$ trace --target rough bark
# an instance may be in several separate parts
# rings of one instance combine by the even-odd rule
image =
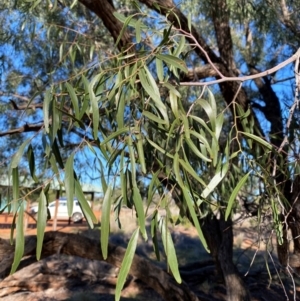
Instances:
[[[166,300],[171,301],[199,301],[198,297],[190,290],[186,283],[178,284],[171,275],[168,274],[160,268],[152,264],[146,259],[139,256],[135,255],[130,269],[129,274],[145,283],[152,288]],[[58,253],[69,255],[77,256],[89,259],[104,261],[100,247],[100,241],[91,239],[80,235],[56,232],[45,232],[42,256],[49,256]],[[8,241],[0,239],[0,277],[2,278],[7,272],[13,262],[14,252],[14,246],[10,245]],[[116,267],[120,268],[125,254],[125,249],[115,245],[109,244],[108,249],[108,256],[105,261]],[[36,254],[36,236],[28,236],[26,240],[24,256]]]
[[[109,31],[115,42],[116,42],[123,27],[123,23],[120,22],[113,14],[115,11],[112,1],[106,0],[99,1],[95,0],[79,0],[80,4],[81,3],[94,13],[103,21],[104,25]],[[126,49],[132,45],[130,34],[126,30],[124,32],[117,46],[118,46],[119,50]]]
[[[208,216],[205,220],[202,229],[205,236],[206,241],[208,245],[217,268],[218,273],[222,273],[222,279],[225,283],[227,292],[227,301],[241,301],[239,300],[247,301],[251,301],[250,295],[243,280],[242,279],[233,261],[233,239],[232,222],[231,220],[225,221],[222,214],[218,220],[215,216],[212,217]]]

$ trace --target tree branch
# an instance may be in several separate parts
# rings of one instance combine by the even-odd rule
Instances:
[[[22,110],[31,109],[35,110],[37,108],[43,108],[43,104],[42,103],[38,104],[28,105],[17,105],[17,104],[14,100],[10,99],[10,103],[11,103],[14,110]]]
[[[300,47],[299,50],[292,56],[288,59],[274,67],[263,72],[260,72],[252,75],[239,77],[230,77],[224,76],[220,79],[215,80],[208,82],[201,82],[197,83],[193,82],[194,83],[188,82],[180,82],[180,85],[185,86],[204,86],[216,84],[233,81],[240,82],[244,82],[250,80],[264,77],[274,73],[291,63],[295,62],[299,57],[300,55]]]
[[[14,129],[4,132],[0,132],[0,137],[1,137],[14,134],[28,132],[36,132],[40,130],[44,127],[44,123],[39,123],[41,124],[25,124],[24,126]]]
[[[123,23],[120,22],[113,14],[115,11],[113,4],[111,0],[103,0],[99,1],[95,0],[79,0],[80,4],[81,3],[101,18],[106,28],[108,29],[114,40],[116,42],[123,27]],[[125,30],[117,46],[119,50],[130,47],[132,43],[131,41],[130,34]]]
[[[230,15],[230,11],[227,5],[226,0],[215,0],[211,6],[210,5],[212,19],[214,26],[215,32],[218,48],[221,58],[225,63],[225,64],[229,70],[236,71],[236,66],[234,62],[233,50],[233,46],[229,22]]]
[[[181,77],[181,81],[196,81],[210,77],[216,77],[218,76],[218,72],[209,64],[204,65],[199,67],[195,67],[194,69],[187,71],[189,72],[185,74]],[[218,64],[214,64],[214,68],[215,66],[218,70],[220,67],[220,65]]]

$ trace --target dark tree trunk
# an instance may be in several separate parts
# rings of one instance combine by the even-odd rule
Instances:
[[[218,220],[215,216],[209,216],[205,219],[204,224],[202,228],[205,238],[207,242],[213,258],[215,262],[218,274],[220,273],[222,279],[225,283],[227,291],[227,301],[250,301],[250,295],[243,280],[242,279],[233,261],[233,241],[232,220],[225,221],[224,217],[222,214]]]

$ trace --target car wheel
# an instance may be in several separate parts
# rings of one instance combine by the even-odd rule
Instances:
[[[72,217],[72,221],[75,223],[82,222],[83,216],[81,213],[77,212],[73,214]]]

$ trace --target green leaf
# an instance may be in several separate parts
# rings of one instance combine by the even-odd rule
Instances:
[[[37,239],[36,256],[37,260],[40,260],[41,253],[43,245],[44,234],[46,226],[47,220],[47,202],[46,197],[43,189],[40,194],[39,201],[38,209],[37,226]]]
[[[111,203],[112,191],[112,187],[113,186],[109,185],[106,191],[104,196],[102,208],[101,223],[101,231],[100,235],[101,239],[101,246],[102,254],[105,261],[107,257],[108,246],[108,242],[110,230],[110,219]]]
[[[106,144],[111,140],[125,133],[129,134],[130,129],[129,127],[125,127],[120,129],[116,131],[115,131],[106,138],[101,142],[101,145],[105,145]]]
[[[16,271],[23,256],[24,252],[25,239],[24,238],[24,204],[22,203],[21,202],[20,206],[17,219],[16,228],[16,232],[15,249],[14,260],[11,269],[10,274],[12,274]]]
[[[206,162],[211,162],[212,160],[204,156],[198,149],[191,139],[186,137],[185,139],[184,139],[186,143],[187,143],[189,147],[194,153],[196,155],[201,159],[205,161]]]
[[[186,114],[180,113],[180,117],[182,121],[183,125],[184,133],[186,138],[189,139],[190,139],[190,128],[189,124],[188,119],[185,115]]]
[[[132,141],[132,137],[130,136],[128,136],[126,140],[129,152],[130,164],[131,165],[132,181],[133,185],[136,185],[136,165],[135,154]]]
[[[154,251],[156,255],[157,260],[160,261],[160,254],[158,240],[157,225],[158,227],[157,215],[158,217],[157,211],[156,209],[153,213],[153,217],[151,221],[151,233],[153,244]]]
[[[183,193],[184,199],[187,205],[195,227],[198,233],[198,235],[205,249],[206,249],[208,253],[209,251],[207,244],[200,226],[198,218],[195,211],[194,204],[193,200],[191,198],[190,193],[188,189],[184,184],[182,180],[182,174],[180,173],[179,160],[179,156],[177,152],[174,156],[173,167],[174,173],[177,181]]]
[[[188,28],[191,33],[191,26],[192,28],[191,19],[191,15],[189,12],[188,17]]]
[[[136,23],[135,27],[136,35],[136,42],[139,43],[141,42],[141,20],[139,19]]]
[[[161,60],[165,62],[169,65],[179,69],[185,73],[189,72],[188,71],[187,67],[184,61],[177,57],[172,55],[166,54],[156,54],[156,57]]]
[[[181,164],[183,168],[191,175],[200,183],[205,187],[206,187],[206,186],[205,182],[201,179],[195,171],[187,160],[185,162],[183,159],[179,159],[180,166]]]
[[[136,24],[138,20],[131,18],[127,17],[124,15],[117,12],[114,12],[113,15],[121,22],[125,24],[126,22],[126,26],[128,25],[134,28],[136,27]],[[141,26],[141,29],[149,30],[148,26],[144,25],[146,24],[141,23],[140,28]],[[139,9],[138,7],[135,8]],[[134,15],[131,16],[134,17]]]
[[[144,151],[143,138],[141,133],[139,132],[140,133],[136,133],[137,142],[136,143],[137,150],[138,156],[138,160],[141,166],[142,173],[146,174],[146,167]]]
[[[33,180],[37,183],[38,181],[38,179],[35,174],[35,161],[34,152],[31,144],[30,144],[27,150],[27,157],[29,165],[30,174]]]
[[[230,214],[235,200],[240,190],[247,180],[251,172],[248,172],[238,183],[232,192],[230,197],[228,203],[225,214],[225,220],[227,221],[228,218]]]
[[[74,153],[72,153],[68,158],[65,167],[65,176],[64,181],[65,185],[65,189],[67,200],[67,206],[69,218],[72,214],[73,210],[74,197],[74,193],[75,187],[74,188],[75,183],[74,178],[74,172],[73,168],[74,162]]]
[[[167,261],[170,268],[175,279],[178,283],[182,282],[179,271],[178,267],[178,263],[176,254],[172,238],[169,230],[164,218],[162,218],[160,222],[160,228],[161,236],[165,252],[167,257]]]
[[[129,24],[131,20],[134,16],[135,15],[131,15],[127,17],[124,21],[123,27],[122,28],[118,37],[115,45],[118,45],[127,28],[127,27]],[[114,15],[117,18],[119,18],[119,20],[124,19],[120,17],[122,16],[122,15],[118,13],[115,12]]]
[[[153,121],[159,124],[166,124],[166,121],[162,119],[159,117],[158,117],[154,114],[150,112],[144,110],[142,113],[143,115],[152,121]]]
[[[86,92],[89,96],[90,101],[91,105],[92,118],[93,122],[93,136],[95,140],[98,138],[99,117],[99,113],[98,100],[94,93],[93,88],[95,84],[99,79],[101,76],[102,78],[102,73],[101,73],[96,76],[93,79],[90,84],[88,81],[84,76],[82,76],[82,80],[83,80]]]
[[[50,90],[48,89],[45,94],[43,104],[43,114],[45,130],[48,134],[49,132],[49,106],[52,99],[52,96]]]
[[[124,150],[123,150],[120,157],[120,178],[121,188],[123,200],[123,204],[126,205],[127,205],[127,192],[128,194],[127,185],[127,179],[124,170]]]
[[[155,60],[156,64],[156,70],[159,81],[162,82],[164,81],[164,74],[163,65],[162,61],[156,58]]]
[[[66,86],[71,99],[72,104],[75,112],[75,116],[78,120],[80,118],[79,116],[79,112],[78,99],[74,89],[67,81],[65,84]]]
[[[16,213],[18,208],[19,190],[19,176],[18,167],[16,167],[12,169],[12,173],[13,189],[13,202],[12,206],[13,210],[13,213]]]
[[[116,301],[120,300],[121,290],[122,290],[124,285],[132,263],[136,249],[138,239],[139,229],[140,228],[137,228],[132,235],[132,236],[129,242],[123,259],[116,286],[115,295],[115,299]]]
[[[210,193],[214,191],[214,190],[217,186],[222,180],[226,175],[228,170],[229,165],[228,162],[220,162],[216,172],[214,176],[211,180],[209,184],[207,186],[203,191],[201,195],[201,197],[205,199]]]
[[[190,133],[192,135],[198,139],[199,143],[199,144],[203,144],[205,148],[209,153],[211,157],[213,157],[213,153],[212,149],[209,144],[208,141],[204,135],[202,135],[199,133],[193,130],[191,130]],[[203,155],[205,156],[204,153]],[[205,153],[206,155],[206,152]]]
[[[192,200],[187,188],[185,187],[183,187],[183,191],[184,197],[186,201],[189,211],[193,221],[193,223],[196,229],[201,242],[208,253],[210,253],[208,246],[203,234],[202,230],[200,226],[198,217],[197,216],[195,211],[194,204],[193,200]]]
[[[80,184],[76,179],[75,182],[75,193],[77,197],[81,208],[88,223],[90,228],[92,229],[94,228],[94,224],[96,224],[98,223],[97,219],[94,214],[82,191],[82,189]]]
[[[140,230],[145,240],[147,240],[147,234],[145,224],[145,218],[143,202],[139,189],[135,186],[133,188],[133,197],[134,205],[136,210],[138,221],[138,225],[139,223]]]
[[[59,165],[60,168],[63,169],[64,169],[64,166],[61,155],[60,154],[59,148],[57,142],[57,141],[55,138],[52,145],[52,151],[55,157],[56,161]]]
[[[116,118],[119,130],[120,128],[121,130],[124,126],[124,120],[125,102],[125,95],[123,92],[120,96],[117,109],[117,114]]]
[[[150,139],[146,137],[147,140],[152,146],[163,154],[170,158],[173,158],[173,155],[172,155],[168,152],[162,148],[154,142],[150,140]]]
[[[272,145],[265,140],[253,134],[245,132],[242,132],[242,134],[256,141],[263,146],[264,146],[268,149],[271,150],[273,149]]]
[[[52,104],[52,118],[51,131],[49,135],[51,141],[55,141],[54,140],[57,134],[58,129],[60,128],[61,122],[61,112],[57,109],[58,105],[56,102],[56,101],[53,97]]]
[[[18,150],[14,155],[11,162],[11,168],[16,168],[18,165],[23,155],[25,147],[26,147],[31,140],[31,138],[30,138],[26,140],[21,144],[21,145]]]
[[[153,77],[150,72],[146,66],[145,66],[139,70],[139,77],[142,85],[145,90],[153,100],[154,101],[157,108],[160,112],[167,125],[169,125],[169,120],[166,106],[164,104],[161,100],[160,93],[157,85]]]
[[[209,102],[203,99],[198,99],[196,102],[203,108],[209,118],[211,125],[213,133],[215,130],[216,115],[217,113],[218,112],[214,111]]]
[[[187,45],[186,42],[185,36],[181,36],[180,39],[178,46],[173,54],[177,57],[179,57],[182,52],[186,46]]]

